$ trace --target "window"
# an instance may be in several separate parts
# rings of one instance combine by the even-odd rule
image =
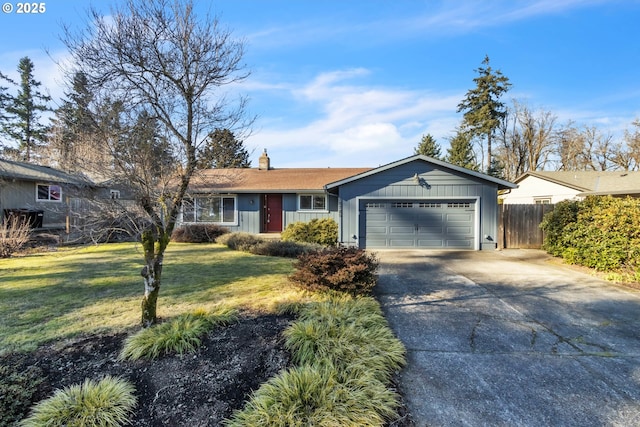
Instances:
[[[36,184],[36,201],[47,201],[62,202],[62,195],[61,186],[57,185],[47,184]]]
[[[420,202],[419,205],[420,208],[441,208],[441,203],[427,202]]]
[[[326,195],[322,194],[316,195],[299,195],[299,210],[316,210],[327,211],[327,204]]]
[[[211,196],[207,197],[198,197],[183,200],[183,222],[217,223],[224,224],[232,224],[236,223],[236,198],[233,196]]]
[[[111,189],[110,192],[110,198],[114,200],[120,199],[120,192],[119,190],[115,190]]]
[[[467,208],[471,207],[470,202],[451,202],[447,204],[447,207],[452,208]]]
[[[366,204],[366,208],[385,208],[387,204],[383,203],[371,202],[367,202]]]
[[[390,205],[395,208],[411,208],[413,207],[413,203],[411,202],[394,202]]]
[[[551,198],[535,198],[534,201],[535,204],[551,204]]]

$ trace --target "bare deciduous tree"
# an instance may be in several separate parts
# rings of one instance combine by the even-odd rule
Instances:
[[[244,44],[221,26],[216,17],[208,16],[198,20],[192,1],[149,0],[144,2],[129,0],[112,10],[107,18],[94,9],[89,10],[90,23],[79,34],[65,27],[63,39],[71,54],[74,64],[69,76],[82,73],[94,98],[93,109],[103,135],[112,159],[111,163],[102,165],[105,173],[126,181],[133,189],[136,201],[146,214],[150,223],[142,233],[144,294],[142,302],[142,322],[145,327],[156,322],[156,309],[165,252],[196,165],[198,148],[209,134],[218,128],[241,129],[248,125],[244,115],[245,99],[239,96],[236,103],[222,89],[247,77],[243,62]],[[141,128],[134,130],[141,119],[155,127],[153,136],[141,134]]]

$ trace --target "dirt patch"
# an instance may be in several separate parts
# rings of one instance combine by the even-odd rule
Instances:
[[[124,362],[117,359],[127,334],[94,335],[45,346],[30,354],[8,354],[0,357],[0,364],[21,373],[30,367],[40,369],[42,381],[32,399],[35,403],[50,396],[57,389],[82,382],[87,378],[99,380],[107,374],[127,379],[135,386],[138,405],[132,424],[136,426],[221,426],[224,419],[230,417],[233,411],[242,407],[252,391],[289,365],[290,357],[284,347],[281,333],[294,319],[289,316],[264,315],[260,316],[243,316],[238,322],[226,327],[217,329],[208,334],[197,352],[181,356],[164,357],[152,362],[146,361]],[[402,427],[412,425],[402,405],[401,417],[388,425]]]

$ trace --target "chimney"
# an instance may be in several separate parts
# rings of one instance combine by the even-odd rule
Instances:
[[[261,170],[269,170],[270,168],[270,158],[268,157],[266,148],[265,147],[263,154],[260,156],[258,169]]]

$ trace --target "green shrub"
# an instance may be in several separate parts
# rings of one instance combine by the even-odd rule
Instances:
[[[326,218],[322,219],[313,219],[308,222],[296,222],[288,225],[281,235],[283,241],[293,241],[310,243],[314,243],[327,246],[331,246],[336,244],[338,239],[338,224],[331,218]]]
[[[53,396],[41,402],[34,407],[30,416],[19,424],[24,427],[61,426],[73,427],[89,427],[120,426],[128,423],[131,415],[136,405],[135,390],[131,384],[121,379],[108,376],[98,382],[88,379],[81,385],[75,385],[56,391]]]
[[[144,329],[127,338],[119,357],[123,360],[154,359],[167,354],[182,354],[195,351],[200,346],[202,337],[215,325],[226,324],[235,320],[237,316],[235,311],[227,311],[214,315],[210,315],[203,311],[195,311],[195,312],[179,316],[173,320]]]
[[[312,251],[319,250],[320,246],[316,244],[296,242],[294,241],[289,241],[271,240],[269,239],[255,245],[250,248],[250,252],[257,255],[276,256],[290,258],[296,258],[301,255]]]
[[[383,383],[367,374],[345,378],[344,371],[340,371],[327,365],[323,366],[304,365],[292,368],[273,378],[259,388],[253,395],[243,410],[235,412],[232,418],[225,423],[227,427],[266,426],[335,426],[356,427],[383,426],[385,422],[396,415],[395,409],[398,405],[396,394],[385,387]]]
[[[216,239],[216,242],[220,244],[226,245],[229,249],[246,252],[251,252],[254,247],[264,242],[265,240],[255,235],[249,233],[243,232],[234,232],[232,233],[225,234]]]
[[[546,215],[541,226],[546,233],[543,248],[553,255],[562,256],[567,262],[586,266],[604,271],[623,269],[634,273],[640,266],[640,200],[628,198],[623,199],[606,196],[591,196],[580,202],[562,202],[555,206],[554,211]]]
[[[545,215],[539,227],[544,231],[544,240],[542,248],[554,256],[561,256],[565,248],[565,236],[570,226],[576,223],[579,204],[579,201],[567,200],[556,204],[553,210]]]
[[[38,367],[34,366],[30,366],[25,370],[21,372],[16,371],[19,367],[0,365],[0,415],[0,427],[7,427],[13,425],[18,420],[24,417],[31,404],[38,387],[42,381],[42,370]]]
[[[175,229],[171,236],[171,240],[175,242],[190,243],[210,243],[215,242],[217,238],[224,234],[229,233],[229,229],[213,224],[186,224]]]
[[[363,249],[353,248],[333,247],[300,255],[294,265],[296,271],[289,277],[292,282],[305,289],[313,291],[335,291],[347,293],[354,295],[366,295],[370,293],[376,282],[376,273],[379,263],[375,255],[366,253]]]

